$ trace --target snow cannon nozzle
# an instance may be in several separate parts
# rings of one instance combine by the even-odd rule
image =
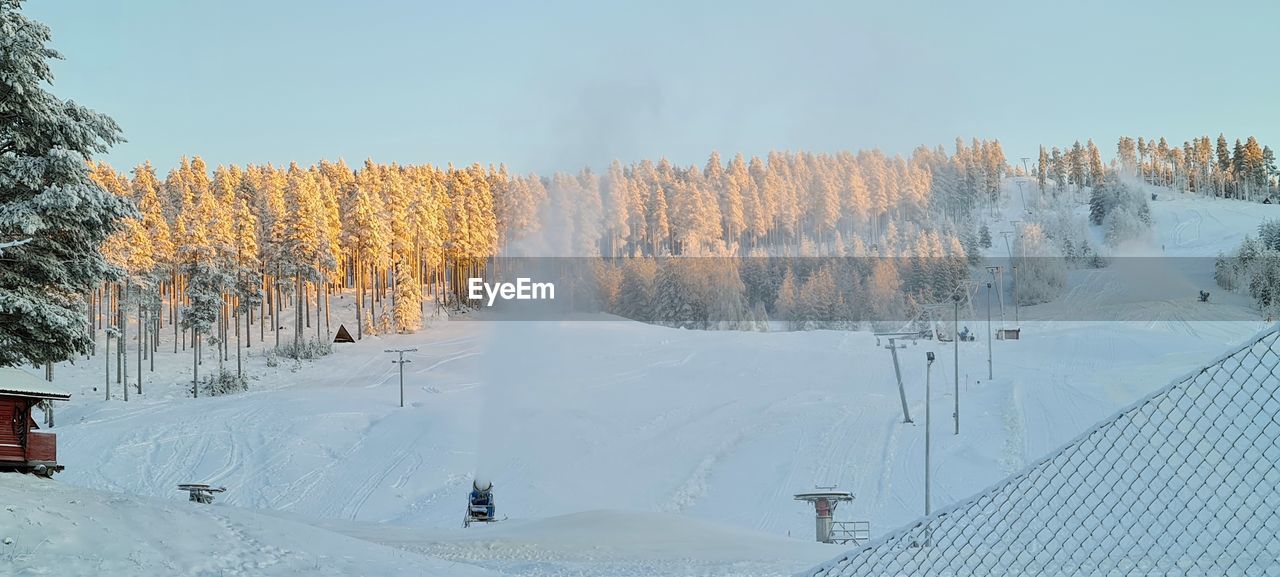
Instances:
[[[481,479],[477,479],[473,481],[473,489],[484,492],[488,491],[492,489],[492,485],[489,481]]]

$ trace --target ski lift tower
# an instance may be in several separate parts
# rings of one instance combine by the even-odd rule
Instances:
[[[816,541],[823,543],[835,543],[836,541],[833,537],[833,514],[839,503],[853,501],[852,493],[845,491],[838,491],[833,487],[817,487],[814,491],[801,493],[794,495],[795,500],[808,502],[814,505],[816,524]]]
[[[905,344],[899,345],[897,341],[901,338],[906,338],[914,341],[920,337],[920,333],[901,332],[896,333],[875,333],[877,346],[882,346],[891,352],[896,379],[898,386],[903,415],[903,423],[911,423],[913,422],[910,416],[908,404],[905,393],[905,387],[902,379],[897,350],[899,348],[905,348]],[[880,345],[880,337],[887,337],[887,345]]]

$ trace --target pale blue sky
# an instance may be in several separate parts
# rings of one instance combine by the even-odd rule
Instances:
[[[30,0],[25,12],[53,27],[54,45],[67,59],[56,66],[56,92],[115,117],[129,138],[107,158],[120,167],[150,159],[164,171],[182,154],[200,154],[211,164],[333,159],[444,163],[507,162],[513,169],[541,171],[665,156],[680,164],[703,163],[710,149],[759,155],[771,149],[839,150],[878,146],[892,153],[969,137],[1000,138],[1010,159],[1034,155],[1038,143],[1061,145],[1091,137],[1110,155],[1118,135],[1165,136],[1176,142],[1201,134],[1256,135],[1265,143],[1280,141],[1276,31],[1280,29],[1280,4],[1272,2],[1023,2],[995,0],[964,2],[677,2],[535,1],[449,2],[301,0],[190,2],[166,0]]]

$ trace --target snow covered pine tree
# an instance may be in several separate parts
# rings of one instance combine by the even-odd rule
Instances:
[[[89,180],[88,158],[120,140],[118,126],[109,117],[56,97],[45,89],[54,79],[48,62],[61,56],[46,45],[50,38],[50,29],[21,15],[22,0],[0,0],[0,111],[0,243],[26,242],[6,247],[0,254],[0,367],[62,361],[78,353],[88,352],[91,344],[83,295],[116,272],[104,259],[99,250],[106,237],[118,228],[121,219],[136,212],[128,202],[107,192]]]

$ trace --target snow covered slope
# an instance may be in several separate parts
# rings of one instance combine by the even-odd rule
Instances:
[[[306,525],[231,507],[199,506],[186,502],[171,502],[86,489],[24,475],[0,474],[0,573],[17,577],[54,576],[119,576],[264,577],[305,575],[343,577],[442,576],[481,577],[494,574],[468,565],[453,563],[375,544]]]
[[[837,482],[859,498],[847,511],[883,530],[917,514],[925,349],[938,353],[934,374],[939,430],[949,432],[953,377],[951,346],[923,342],[900,351],[915,425],[903,425],[889,353],[869,333],[718,333],[681,331],[623,321],[576,323],[458,323],[414,337],[368,340],[297,372],[295,386],[225,397],[178,401],[82,402],[58,415],[61,457],[69,466],[61,481],[162,498],[180,498],[176,484],[199,481],[228,486],[224,503],[320,517],[450,528],[460,522],[464,494],[476,470],[495,481],[500,509],[512,517],[535,518],[601,508],[679,512],[783,535],[809,535],[812,514],[789,498],[792,492]],[[959,498],[1051,448],[1144,391],[1144,383],[1166,379],[1214,355],[1225,343],[1122,326],[1057,328],[1027,326],[1022,342],[995,342],[996,380],[987,381],[985,343],[965,343],[961,350],[962,437],[945,436],[937,499]],[[394,367],[381,351],[390,342],[420,347],[406,373],[407,407],[400,409]]]
[[[951,435],[952,347],[924,341],[899,350],[914,424],[903,424],[889,355],[869,333],[742,333],[682,331],[618,320],[569,323],[446,323],[420,335],[366,340],[291,374],[294,383],[233,396],[195,400],[162,398],[105,403],[84,395],[58,415],[61,459],[70,467],[57,481],[187,503],[176,483],[198,481],[228,486],[219,503],[288,513],[301,520],[384,522],[432,532],[440,546],[411,546],[410,550],[525,575],[567,574],[592,562],[607,567],[604,555],[590,559],[529,550],[528,564],[506,548],[468,562],[470,547],[455,544],[480,532],[460,529],[465,493],[474,471],[494,479],[500,513],[525,522],[601,509],[665,512],[786,537],[798,547],[811,547],[813,512],[790,495],[820,485],[838,484],[857,496],[841,516],[869,520],[878,535],[921,514],[924,351],[934,350],[935,503],[953,502],[1014,471],[1161,382],[1203,363],[1256,323],[1216,324],[1196,336],[1116,323],[1026,325],[1022,341],[995,341],[995,380],[987,380],[985,342],[961,345],[961,436]],[[406,370],[407,408],[398,408],[398,382],[385,347],[413,344],[421,349]],[[755,574],[789,574],[838,553],[839,546],[823,546],[825,554],[753,568]],[[606,550],[620,566],[637,567],[635,552]],[[743,538],[739,555],[750,560],[756,547]],[[678,559],[695,553],[676,549],[663,558]],[[679,575],[682,564],[668,562],[666,574]]]
[[[1214,258],[1222,253],[1231,254],[1247,234],[1256,236],[1257,227],[1266,220],[1280,219],[1280,206],[1199,196],[1138,183],[1128,183],[1144,195],[1156,194],[1157,199],[1150,202],[1152,221],[1150,233],[1116,247],[1105,245],[1101,227],[1089,226],[1092,246],[1111,260],[1111,266],[1100,269],[1083,268],[1069,271],[1066,292],[1050,303],[1021,307],[1020,316],[1022,320],[1069,321],[1115,320],[1145,323],[1156,329],[1194,333],[1197,321],[1249,321],[1261,318],[1247,294],[1232,294],[1218,288],[1214,279]],[[1041,198],[1034,179],[1008,179],[1003,187],[1007,198],[997,216],[988,216],[993,234],[1016,230],[1018,222],[1029,222],[1040,218],[1035,212],[1051,201]],[[995,260],[994,264],[1002,265],[1010,250],[1004,239],[998,237],[984,255]],[[1087,224],[1088,205],[1068,206],[1080,227]],[[1031,213],[1023,208],[1015,182],[1021,180]],[[1198,303],[1199,290],[1209,291],[1214,295],[1209,303]],[[1012,294],[1012,276],[1007,268],[1004,274],[1006,294]],[[1083,201],[1088,193],[1063,191],[1061,197],[1074,196]],[[1006,318],[1012,318],[1013,312],[1006,309]]]
[[[474,532],[407,528],[388,524],[365,524],[335,521],[322,524],[342,533],[437,558],[476,565],[505,574],[530,575],[562,575],[614,577],[666,575],[743,576],[763,577],[788,575],[831,557],[833,546],[772,536],[670,514],[628,511],[590,511],[536,520],[514,520],[491,526],[476,526]]]
[[[869,520],[878,536],[921,515],[925,352],[933,350],[934,504],[953,503],[1023,467],[1169,379],[1199,366],[1263,326],[1243,305],[1223,303],[1241,312],[1234,322],[1023,322],[1023,340],[994,342],[994,378],[988,378],[986,340],[960,344],[960,435],[952,435],[955,373],[951,345],[922,340],[899,350],[912,424],[904,424],[889,352],[866,332],[746,333],[681,331],[606,317],[578,322],[515,323],[440,321],[417,335],[366,338],[318,361],[269,367],[257,341],[243,362],[254,379],[247,394],[215,398],[185,399],[184,381],[190,378],[190,353],[161,353],[156,373],[145,372],[145,394],[123,403],[114,382],[114,401],[102,402],[102,357],[57,367],[55,383],[76,396],[58,411],[59,459],[69,467],[53,485],[90,487],[188,506],[177,483],[208,482],[228,487],[211,512],[249,508],[361,539],[319,542],[318,550],[387,556],[422,554],[516,575],[575,575],[592,565],[683,576],[689,558],[712,575],[733,575],[733,564],[710,570],[722,559],[738,559],[751,574],[789,574],[842,551],[842,547],[812,545],[813,512],[790,495],[833,483],[856,495],[839,517]],[[1252,212],[1232,201],[1154,202],[1159,238],[1189,209],[1201,210],[1200,244],[1185,244],[1190,254],[1230,243]],[[509,526],[460,529],[466,490],[476,472],[494,480],[499,514],[512,517]],[[407,407],[399,408],[396,368],[384,348],[417,346],[405,373]],[[689,536],[649,549],[638,535],[678,535],[682,520],[699,529],[691,533],[719,535],[709,549]],[[351,316],[350,300],[335,300],[335,323]],[[261,538],[263,544],[305,552],[317,550]],[[82,543],[86,556],[116,540]],[[369,540],[395,547],[370,549]],[[202,373],[217,366],[207,358]]]

